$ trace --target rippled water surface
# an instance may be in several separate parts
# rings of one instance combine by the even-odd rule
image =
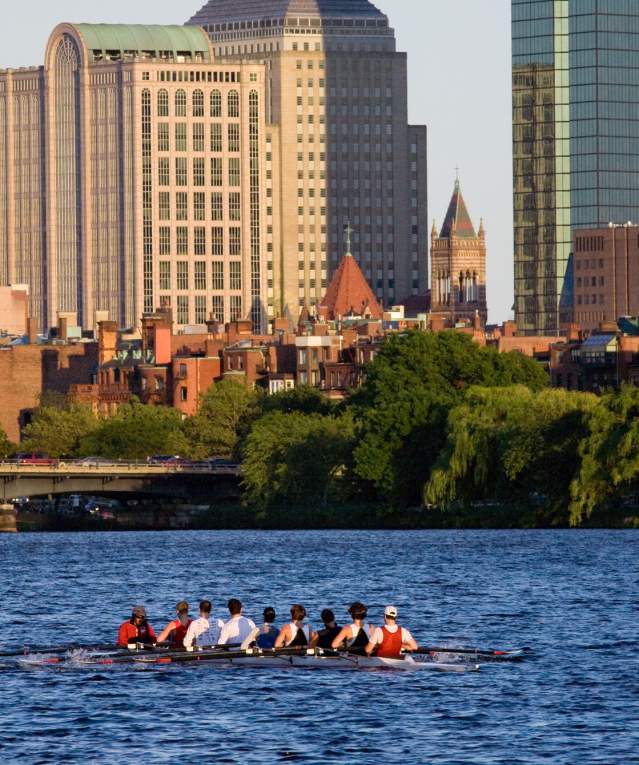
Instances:
[[[184,532],[152,534],[20,535],[0,538],[0,651],[19,645],[111,640],[133,603],[145,602],[155,628],[163,627],[178,599],[211,598],[219,615],[228,596],[238,596],[255,619],[268,604],[282,614],[293,601],[305,603],[315,624],[321,609],[331,605],[344,620],[346,607],[354,598],[368,602],[373,622],[388,601],[399,606],[401,619],[423,645],[452,640],[492,647],[532,646],[536,657],[518,664],[484,666],[479,673],[457,674],[312,671],[195,666],[26,670],[0,666],[0,763],[161,763],[326,763],[483,764],[563,763],[567,765],[639,763],[637,643],[639,532],[498,532]]]

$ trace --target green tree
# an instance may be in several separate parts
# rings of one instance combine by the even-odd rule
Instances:
[[[253,418],[257,413],[258,394],[248,389],[244,384],[231,380],[225,380],[211,386],[202,397],[198,412],[188,420],[185,427],[191,453],[195,458],[204,459],[212,455],[231,456],[235,453],[242,425]]]
[[[599,405],[590,412],[587,437],[582,441],[580,450],[581,458],[581,468],[571,487],[572,501],[570,507],[570,517],[572,525],[578,525],[598,510],[606,510],[616,507],[628,493],[636,496],[639,491],[639,389],[625,385],[619,392],[611,393],[601,399]]]
[[[445,442],[447,417],[450,409],[461,400],[464,390],[473,385],[489,386],[523,384],[534,390],[547,386],[546,372],[536,362],[517,353],[500,355],[495,348],[482,348],[467,335],[457,332],[427,333],[415,331],[390,337],[368,368],[366,383],[352,398],[349,405],[354,411],[360,430],[355,456],[355,469],[360,478],[373,483],[376,488],[400,506],[421,503],[422,491],[433,464]]]
[[[31,421],[24,429],[24,443],[23,447],[26,451],[41,452],[53,458],[69,458],[78,456],[82,440],[98,427],[98,420],[90,407],[72,402],[63,397],[55,398],[45,398],[46,403],[36,410]]]
[[[425,501],[441,506],[489,498],[526,505],[533,499],[550,522],[567,523],[567,510],[570,498],[570,483],[579,468],[578,447],[586,432],[587,416],[597,405],[596,397],[586,394],[555,390],[533,391],[523,386],[506,388],[471,388],[463,399],[449,414],[446,444],[433,470],[425,491]]]
[[[184,424],[179,411],[166,407],[145,405],[135,402],[121,407],[114,416],[100,420],[97,428],[82,439],[80,452],[85,455],[97,455],[109,459],[142,460],[157,454],[182,455],[188,451],[188,443],[184,433]]]
[[[273,395],[262,396],[259,402],[259,410],[264,414],[275,412],[330,415],[334,408],[334,404],[316,388],[308,385],[301,385],[292,389],[279,392]]]
[[[263,509],[277,505],[299,505],[326,506],[332,493],[337,487],[342,476],[347,469],[353,445],[354,431],[352,420],[348,414],[340,418],[312,414],[274,412],[266,415],[255,422],[244,446],[243,479],[246,500],[250,504]]]
[[[4,430],[0,429],[0,459],[5,459],[10,456],[14,454],[16,450],[16,445],[11,442],[8,438]]]

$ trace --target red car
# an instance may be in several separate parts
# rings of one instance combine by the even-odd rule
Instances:
[[[50,466],[54,466],[58,464],[58,460],[39,453],[34,453],[30,454],[24,453],[26,454],[18,454],[15,459],[18,464],[27,465]]]

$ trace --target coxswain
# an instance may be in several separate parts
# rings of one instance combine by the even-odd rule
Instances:
[[[121,647],[128,647],[129,644],[141,643],[146,644],[154,644],[156,641],[156,636],[152,626],[148,623],[145,606],[138,605],[133,608],[131,618],[120,625],[118,634],[117,645]]]
[[[273,607],[268,607],[264,609],[263,616],[263,623],[259,630],[259,634],[257,637],[256,643],[259,648],[266,649],[270,649],[274,648],[275,642],[279,631],[274,624],[276,617],[276,613]]]
[[[363,654],[371,638],[374,628],[365,621],[367,616],[367,608],[362,602],[355,602],[349,607],[348,612],[352,619],[352,623],[344,627],[333,639],[330,647],[335,649],[342,648],[347,648],[349,652]]]
[[[302,605],[296,604],[291,607],[291,622],[285,625],[280,631],[275,643],[275,648],[292,647],[300,647],[311,646],[317,639],[317,633],[313,632],[312,628],[303,622],[306,616],[306,610]]]
[[[418,647],[410,632],[405,628],[398,625],[397,621],[398,609],[394,606],[386,606],[384,613],[384,625],[374,630],[366,649],[368,655],[374,654],[380,658],[399,658],[403,651],[416,651]]]
[[[172,620],[162,631],[158,637],[157,643],[163,643],[170,641],[173,646],[182,647],[184,639],[192,621],[189,616],[189,604],[185,601],[180,601],[176,606],[176,610],[177,618]]]
[[[336,623],[334,612],[330,609],[324,609],[321,613],[321,619],[325,626],[317,632],[317,637],[316,646],[325,649],[330,649],[334,640],[340,632],[341,628]]]
[[[222,645],[231,644],[238,644],[242,645],[252,636],[256,636],[258,630],[254,622],[246,617],[242,613],[242,603],[238,600],[233,598],[228,601],[228,609],[231,617],[222,627],[218,643]]]
[[[212,605],[209,600],[202,600],[199,605],[199,618],[191,622],[189,627],[183,640],[183,645],[187,650],[191,650],[194,645],[205,647],[211,647],[216,646],[219,642],[221,630],[224,626],[223,620],[211,618]]]

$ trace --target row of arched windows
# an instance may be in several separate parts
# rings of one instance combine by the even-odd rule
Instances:
[[[174,95],[174,117],[187,117],[187,92],[179,88]],[[203,90],[195,89],[192,95],[192,117],[205,117],[205,96]],[[236,118],[240,116],[240,100],[238,91],[232,89],[227,96],[227,117]],[[222,94],[219,90],[214,90],[210,93],[209,104],[210,117],[222,117],[222,107],[223,103]],[[158,92],[157,99],[157,111],[159,117],[168,117],[170,113],[170,102],[168,90],[163,89]]]

